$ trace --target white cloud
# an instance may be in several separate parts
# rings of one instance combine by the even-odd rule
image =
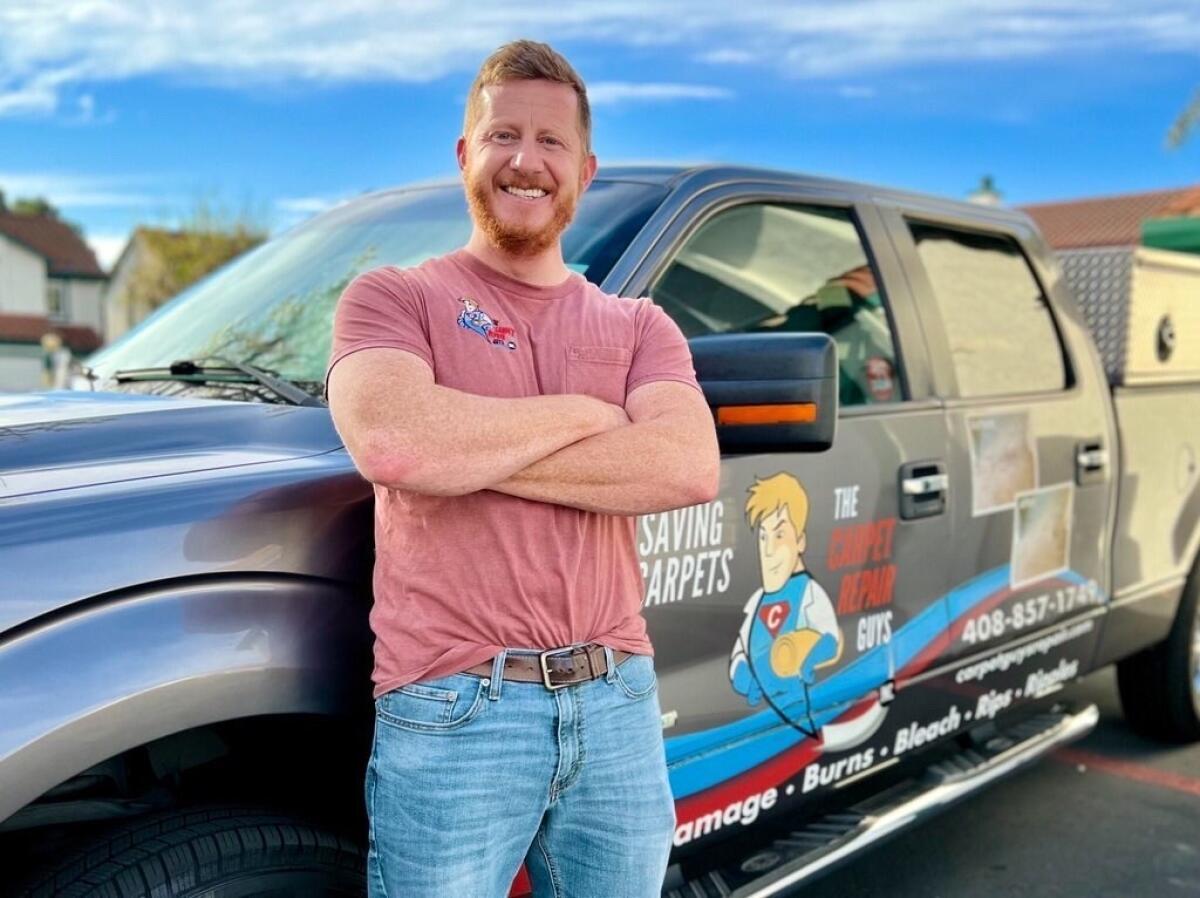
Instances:
[[[838,96],[848,99],[870,99],[875,97],[877,92],[875,88],[869,86],[857,85],[842,85],[837,90]]]
[[[335,195],[316,195],[293,197],[284,197],[275,199],[273,204],[275,213],[271,225],[272,233],[279,233],[313,216],[333,208],[360,194],[362,191],[348,191]]]
[[[697,57],[699,61],[720,65],[728,64],[743,65],[764,61],[752,51],[746,49],[724,47],[702,52]]]
[[[276,207],[282,212],[290,214],[310,214],[320,212],[339,204],[342,200],[316,196],[280,198],[275,201]]]
[[[607,82],[599,82],[588,85],[588,99],[592,106],[612,105],[628,101],[653,101],[727,99],[735,96],[732,90],[715,86],[672,83]]]
[[[1194,0],[974,0],[970,3],[937,0],[767,0],[731,5],[724,0],[617,0],[600,4],[563,0],[551,7],[504,0],[464,7],[449,0],[351,0],[335,4],[320,0],[295,0],[282,15],[276,2],[252,0],[40,0],[36,3],[0,3],[0,115],[53,114],[72,104],[62,99],[101,83],[146,76],[166,77],[238,88],[275,82],[429,81],[451,73],[470,75],[484,55],[508,39],[530,34],[547,41],[602,45],[610,53],[676,48],[712,66],[756,66],[790,77],[836,78],[933,62],[1019,59],[1117,51],[1197,53],[1200,43],[1200,16],[1194,15]],[[611,87],[600,98],[654,99],[654,85],[643,85],[641,94]],[[704,95],[674,93],[657,99],[707,99]]]
[[[116,110],[109,109],[98,112],[94,96],[89,93],[85,93],[76,98],[76,114],[64,120],[69,124],[84,125],[101,125],[113,122],[116,118]]]
[[[87,234],[86,241],[94,251],[101,266],[106,271],[110,271],[129,239],[129,234],[105,233]]]
[[[56,207],[136,207],[169,202],[169,198],[128,190],[133,184],[132,180],[47,172],[7,172],[0,169],[0,188],[9,200],[19,197],[43,196]]]
[[[32,72],[25,76],[15,75],[6,77],[5,68],[0,68],[0,116],[27,113],[50,113],[55,111],[58,105],[58,88],[65,82],[70,82],[71,72],[52,69],[46,71]],[[4,36],[0,31],[0,65],[3,66]]]

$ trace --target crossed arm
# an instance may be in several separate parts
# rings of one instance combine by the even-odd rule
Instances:
[[[329,376],[329,402],[335,425],[362,476],[380,485],[434,495],[460,495],[483,489],[602,513],[630,515],[659,511],[711,500],[718,490],[719,456],[712,417],[701,393],[686,384],[667,381],[646,383],[629,394],[624,409],[587,395],[547,395],[512,399],[484,397],[437,385],[427,364],[412,353],[393,349],[365,349],[341,359]]]

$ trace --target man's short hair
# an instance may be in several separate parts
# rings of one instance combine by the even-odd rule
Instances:
[[[591,154],[591,115],[584,82],[566,59],[547,44],[523,39],[502,45],[484,61],[468,93],[464,122],[464,136],[468,138],[480,115],[481,92],[484,87],[498,84],[511,80],[544,80],[569,85],[575,90],[578,100],[579,126],[585,154]]]

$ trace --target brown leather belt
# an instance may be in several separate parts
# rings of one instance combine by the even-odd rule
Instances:
[[[590,643],[586,645],[563,649],[552,649],[536,654],[506,653],[502,677],[506,680],[541,683],[552,690],[576,683],[588,681],[607,674],[607,663],[603,644]],[[462,672],[487,676],[491,674],[494,660],[488,660],[466,669]],[[634,653],[613,648],[614,663],[618,665]]]

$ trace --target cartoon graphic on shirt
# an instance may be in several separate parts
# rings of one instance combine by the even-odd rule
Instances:
[[[461,297],[460,301],[465,308],[458,315],[457,322],[459,326],[477,333],[493,345],[502,346],[514,351],[517,347],[513,336],[515,332],[514,328],[501,325],[490,317],[487,313],[480,309],[476,301],[469,297]]]
[[[764,479],[756,479],[749,492],[745,510],[750,528],[757,531],[759,560],[763,586],[752,595],[744,608],[745,617],[731,655],[729,675],[732,686],[753,707],[764,699],[782,713],[807,708],[807,687],[815,684],[818,670],[835,664],[841,656],[843,641],[831,599],[808,571],[803,558],[807,545],[806,529],[809,503],[806,491],[797,479],[784,471]]]

